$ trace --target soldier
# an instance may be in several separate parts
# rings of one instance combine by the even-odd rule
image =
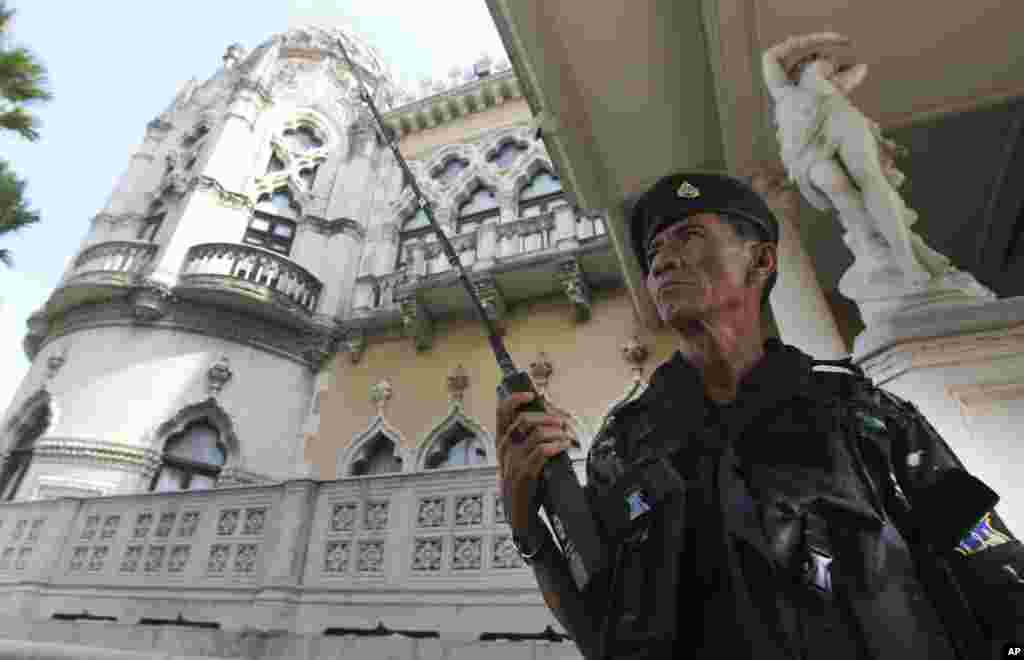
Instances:
[[[776,277],[779,225],[764,201],[743,182],[718,174],[684,173],[662,178],[636,202],[631,221],[634,249],[660,317],[679,335],[679,350],[653,372],[647,389],[610,412],[587,458],[587,499],[606,539],[612,568],[578,592],[554,539],[537,512],[537,478],[546,460],[571,446],[563,418],[545,413],[516,412],[533,394],[515,394],[497,406],[498,459],[501,488],[517,548],[533,569],[546,602],[587,658],[781,658],[973,660],[990,657],[1001,642],[1024,639],[1024,549],[993,511],[996,495],[964,471],[954,454],[913,406],[873,386],[849,361],[822,362],[762,334],[762,310]],[[665,460],[685,483],[685,496],[631,509],[632,525],[623,533],[608,522],[616,518],[617,486],[633,467]]]

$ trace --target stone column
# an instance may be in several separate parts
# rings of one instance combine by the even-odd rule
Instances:
[[[131,157],[130,163],[118,181],[105,206],[104,213],[115,216],[127,213],[144,213],[146,210],[141,203],[145,194],[152,192],[163,172],[155,163],[156,159],[155,154],[170,128],[168,124],[150,124],[143,142]]]
[[[576,235],[576,221],[577,213],[572,206],[565,204],[554,209],[553,213],[555,220],[555,244],[559,250],[571,250],[579,247],[579,241]]]
[[[426,276],[426,245],[422,239],[417,239],[408,248],[411,254],[411,266],[409,269],[409,274],[417,279]]]
[[[477,256],[472,270],[478,271],[487,270],[494,266],[497,255],[497,239],[498,219],[489,219],[479,227],[477,237]]]
[[[778,247],[778,279],[770,297],[770,305],[782,341],[795,346],[816,358],[833,359],[848,355],[849,351],[843,340],[831,309],[820,285],[810,257],[802,244],[798,225],[800,198],[798,191],[786,186],[785,174],[780,165],[764,165],[750,172],[748,179],[753,187],[769,204],[780,224],[780,241]]]
[[[276,537],[273,546],[268,545],[266,556],[268,560],[262,583],[263,590],[279,588],[297,588],[302,582],[305,565],[305,557],[314,515],[317,490],[317,483],[311,480],[295,480],[284,483],[281,487],[283,492],[276,511],[274,527],[269,531]]]
[[[257,118],[263,108],[268,102],[262,89],[253,80],[243,80],[238,83],[215,141],[211,141],[207,162],[202,174],[215,179],[226,191],[237,192],[243,189],[245,179],[252,174],[251,170],[252,164],[244,158],[240,158],[240,154],[251,154],[255,148],[253,129]]]

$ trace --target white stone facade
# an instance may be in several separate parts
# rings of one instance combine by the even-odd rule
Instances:
[[[319,423],[314,404],[318,369],[339,346],[350,351],[363,340],[365,328],[388,320],[419,328],[428,322],[413,293],[395,296],[397,289],[443,273],[448,267],[433,236],[406,242],[405,267],[396,272],[402,223],[416,208],[391,152],[377,140],[367,110],[351,98],[355,83],[339,57],[337,39],[344,40],[361,76],[386,111],[402,96],[374,49],[343,30],[299,28],[267,41],[249,54],[236,44],[225,56],[225,66],[206,82],[186,82],[165,112],[148,125],[145,138],[46,305],[32,319],[24,347],[35,360],[0,426],[0,450],[8,457],[24,442],[25,421],[44,414],[50,416],[15,495],[17,500],[67,495],[134,493],[147,490],[168,437],[166,430],[217,409],[227,453],[223,484],[268,482],[309,475],[303,456],[305,438]],[[568,204],[537,217],[519,218],[517,192],[534,172],[553,169],[542,147],[525,126],[490,129],[467,143],[449,145],[412,162],[442,225],[454,236],[456,208],[482,183],[496,191],[501,213],[475,231],[454,237],[466,263],[477,273],[525,255],[547,261],[605,233],[601,219],[580,219]],[[262,210],[284,218],[292,233],[286,251],[248,244],[250,223]],[[479,94],[478,110],[515,84],[511,72],[503,71],[456,88],[463,97]],[[468,166],[451,181],[433,175],[454,157]],[[498,288],[483,283],[481,291],[494,314],[504,309]],[[425,104],[421,101],[387,115],[398,128]],[[492,162],[494,151],[511,142],[518,150],[510,162]],[[288,208],[266,206],[274,193],[288,193]],[[217,384],[209,371],[222,362],[227,378]],[[565,286],[585,291],[586,285],[570,272]]]

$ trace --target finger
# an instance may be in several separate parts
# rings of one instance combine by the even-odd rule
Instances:
[[[497,408],[497,428],[500,435],[503,430],[513,423],[519,408],[533,400],[536,395],[532,392],[520,392],[511,394],[507,399],[500,401]]]

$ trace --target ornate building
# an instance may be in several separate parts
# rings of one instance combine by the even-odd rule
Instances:
[[[639,391],[647,353],[600,213],[582,211],[567,197],[510,67],[484,58],[414,99],[397,87],[375,49],[347,31],[310,27],[279,34],[251,51],[233,44],[212,79],[186,83],[166,110],[146,126],[145,138],[46,304],[31,318],[24,346],[33,364],[3,419],[0,524],[0,581],[8,585],[16,625],[57,631],[56,619],[103,619],[122,632],[155,622],[177,622],[179,637],[218,626],[229,637],[245,629],[287,629],[293,641],[335,630],[370,635],[379,625],[421,636],[502,634],[560,640],[531,576],[512,548],[495,484],[493,421],[498,371],[464,292],[398,166],[354,92],[353,72],[342,64],[336,42],[343,39],[475,285],[514,353],[552,403],[574,419],[577,467],[603,415],[628,393]],[[572,368],[609,351],[614,357],[584,374]],[[572,657],[576,650],[567,642],[551,652]],[[645,335],[666,354],[670,343]]]

